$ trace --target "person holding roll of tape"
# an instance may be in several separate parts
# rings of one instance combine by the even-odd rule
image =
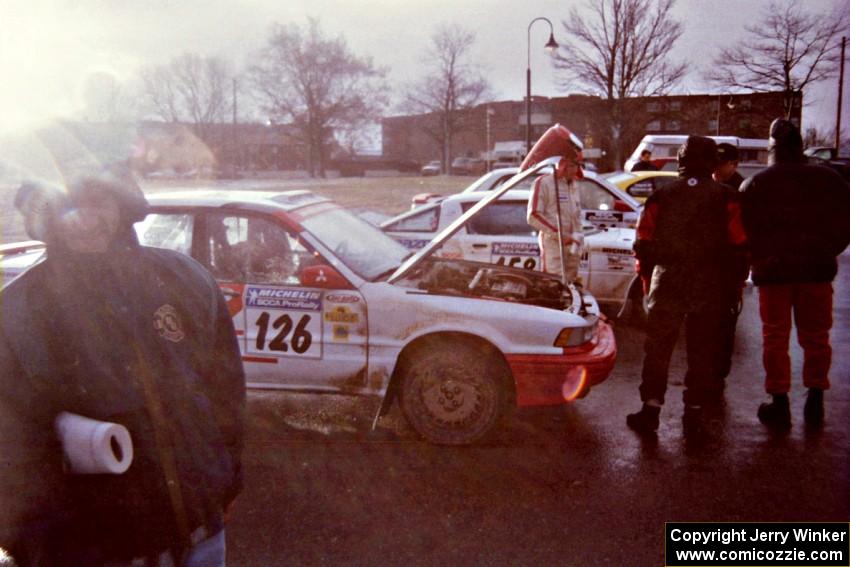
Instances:
[[[47,243],[47,258],[8,285],[0,298],[0,494],[5,515],[0,524],[0,546],[9,550],[19,565],[149,565],[200,566],[224,565],[224,521],[226,512],[242,487],[241,458],[244,430],[245,380],[237,341],[225,301],[212,276],[191,258],[172,251],[140,246],[131,225],[145,217],[148,203],[127,170],[108,169],[80,176],[62,188],[29,183],[20,189],[16,202],[30,236]],[[65,466],[57,431],[63,436],[72,431],[99,439],[95,445],[64,443],[70,454]],[[97,421],[84,432],[84,418]],[[125,453],[132,443],[132,458]]]

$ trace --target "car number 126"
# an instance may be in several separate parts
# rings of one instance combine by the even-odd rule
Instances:
[[[247,333],[247,350],[253,353],[280,356],[312,357],[317,358],[321,356],[321,318],[315,313],[309,313],[293,311],[248,309],[246,314],[248,326]]]

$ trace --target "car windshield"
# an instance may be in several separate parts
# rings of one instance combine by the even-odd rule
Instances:
[[[302,222],[304,228],[330,250],[345,265],[366,280],[375,280],[379,276],[398,267],[410,253],[404,246],[385,234],[374,226],[345,210],[340,208],[324,209],[316,214],[306,215]]]

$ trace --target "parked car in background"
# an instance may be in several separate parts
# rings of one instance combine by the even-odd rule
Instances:
[[[634,227],[638,219],[641,203],[608,181],[602,176],[590,171],[585,171],[583,179],[577,180],[581,198],[582,210],[582,219],[599,228],[614,227]],[[494,170],[482,176],[461,192],[464,194],[491,191],[501,187],[519,171],[517,167]],[[447,197],[431,193],[424,193],[413,196],[412,209],[427,203],[438,202]],[[543,172],[525,177],[514,188],[531,190],[534,182]]]
[[[645,135],[624,164],[623,171],[630,172],[635,163],[639,160],[642,150],[650,150],[652,154],[652,162],[662,171],[677,171],[677,154],[678,150],[688,137],[684,135]],[[718,143],[730,143],[738,148],[741,163],[754,163],[767,164],[767,139],[757,139],[741,138],[733,136],[709,136]]]
[[[454,445],[472,443],[492,431],[510,406],[568,404],[608,377],[617,355],[613,329],[601,318],[597,302],[587,291],[560,282],[556,277],[511,267],[435,257],[427,246],[416,255],[378,229],[329,200],[306,191],[274,192],[198,190],[148,195],[151,213],[135,227],[141,244],[175,250],[197,259],[218,281],[232,315],[249,387],[380,397],[380,416],[397,400],[411,427],[431,442]],[[465,213],[467,222],[487,207]],[[0,260],[0,268],[15,260],[13,255]]]
[[[478,158],[464,157],[457,157],[452,162],[450,168],[450,173],[453,175],[480,175],[484,173],[486,169],[486,164],[484,160]]]
[[[626,192],[631,196],[642,203],[650,195],[657,189],[673,181],[678,178],[678,173],[665,171],[641,171],[639,172],[615,172],[603,175],[604,178]]]
[[[835,147],[818,146],[807,148],[804,152],[809,163],[827,166],[837,171],[846,181],[850,182],[850,155],[841,156]]]
[[[530,192],[526,190],[511,190],[470,220],[447,241],[437,253],[441,257],[456,258],[524,268],[531,270],[542,270],[540,251],[536,231],[525,221]],[[630,297],[641,300],[642,291],[635,269],[633,249],[635,234],[634,228],[619,228],[601,229],[585,221],[585,251],[580,261],[579,275],[583,284],[600,304],[605,304],[614,313],[621,313]],[[489,194],[485,192],[469,192],[450,196],[440,201],[404,213],[381,224],[381,229],[411,250],[421,249],[439,233]]]
[[[442,173],[442,165],[440,160],[433,160],[428,163],[421,168],[420,173],[423,176],[433,176],[438,175]]]

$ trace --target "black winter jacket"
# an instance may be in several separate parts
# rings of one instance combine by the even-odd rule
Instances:
[[[641,277],[645,280],[650,280],[648,301],[650,308],[691,312],[709,308],[719,308],[727,303],[732,258],[740,256],[739,248],[743,243],[743,233],[737,225],[736,202],[730,198],[730,188],[712,180],[710,176],[714,166],[714,142],[710,139],[691,136],[680,152],[680,178],[654,192],[647,201],[638,224],[635,251],[640,264]]]
[[[742,216],[749,243],[753,280],[756,285],[771,284],[831,282],[837,273],[836,257],[850,244],[850,186],[834,171],[828,168],[804,163],[801,143],[795,139],[789,140],[771,140],[773,165],[745,181],[742,187]]]
[[[213,278],[196,261],[175,252],[140,246],[134,242],[121,245],[106,255],[53,254],[9,285],[2,293],[2,320],[0,324],[0,407],[13,409],[18,431],[3,431],[2,438],[7,444],[10,435],[21,434],[27,443],[18,454],[1,454],[0,488],[14,487],[30,474],[29,485],[47,484],[41,490],[30,485],[31,492],[48,496],[40,518],[27,513],[16,537],[27,537],[27,527],[57,520],[64,512],[70,523],[58,528],[72,547],[85,548],[93,543],[105,557],[133,557],[175,546],[178,532],[139,375],[146,371],[155,383],[165,410],[190,527],[222,525],[222,512],[241,489],[240,457],[243,443],[245,381],[238,346],[226,304]],[[62,457],[54,439],[53,418],[62,410],[125,425],[132,436],[135,454],[129,470],[123,475],[57,475]]]

